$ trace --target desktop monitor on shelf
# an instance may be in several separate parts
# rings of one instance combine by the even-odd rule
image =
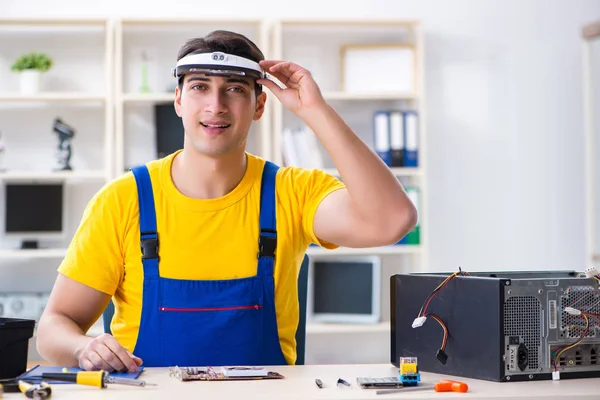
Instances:
[[[66,217],[65,206],[65,185],[60,182],[35,183],[29,182],[5,182],[3,186],[3,202],[4,206],[3,215],[3,234],[6,239],[20,240],[22,249],[39,247],[38,240],[63,240],[65,236]]]
[[[178,150],[183,148],[184,136],[184,130],[182,120],[177,114],[172,103],[166,104],[156,104],[154,107],[154,112],[156,132],[156,143],[157,157],[162,158]]]
[[[359,323],[372,324],[380,322],[381,278],[381,259],[376,256],[325,256],[321,258],[311,255],[309,263],[308,294],[307,303],[307,321],[327,323]]]

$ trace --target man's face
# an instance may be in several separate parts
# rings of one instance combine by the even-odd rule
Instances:
[[[211,76],[201,74],[190,74],[185,76],[181,90],[177,87],[175,107],[177,113],[182,119],[186,136],[185,140],[201,153],[214,156],[224,154],[240,148],[245,149],[247,137],[253,120],[257,120],[263,115],[266,98],[266,93],[262,93],[257,97],[255,93],[255,83],[251,78]]]

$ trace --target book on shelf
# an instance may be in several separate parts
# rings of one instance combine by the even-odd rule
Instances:
[[[419,143],[418,112],[413,110],[377,110],[373,116],[373,146],[375,151],[388,167],[413,167],[415,168],[419,166]]]
[[[282,147],[284,163],[287,166],[296,166],[309,169],[323,169],[324,165],[323,158],[318,143],[318,139],[312,130],[306,126],[302,126],[295,128],[284,128],[282,135]]]

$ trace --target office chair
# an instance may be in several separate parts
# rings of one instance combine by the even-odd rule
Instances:
[[[296,341],[297,360],[295,365],[304,365],[305,359],[306,326],[307,291],[308,283],[308,277],[309,259],[308,255],[305,255],[301,265],[298,280],[299,315],[299,321],[295,337]],[[111,334],[110,325],[115,311],[112,299],[103,313],[104,332]]]

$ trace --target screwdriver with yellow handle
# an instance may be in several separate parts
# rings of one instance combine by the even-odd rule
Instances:
[[[107,371],[101,370],[99,371],[81,371],[70,373],[41,373],[42,380],[53,381],[72,382],[78,384],[102,388],[106,388],[108,384],[119,384],[142,387],[147,385],[151,385],[142,380],[117,377],[111,376]]]

